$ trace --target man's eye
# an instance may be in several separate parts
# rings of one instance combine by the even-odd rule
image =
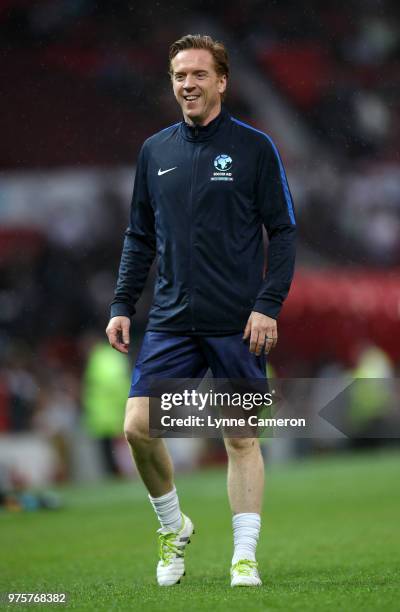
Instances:
[[[182,81],[184,77],[182,76],[184,75],[175,75],[175,80],[178,81]]]

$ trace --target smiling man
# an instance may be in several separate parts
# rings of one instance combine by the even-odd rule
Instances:
[[[159,521],[160,559],[157,568],[157,579],[160,586],[170,586],[179,582],[184,573],[184,552],[193,532],[193,522],[181,512],[173,477],[173,464],[163,440],[151,438],[149,434],[150,378],[202,378],[209,367],[216,378],[265,380],[266,356],[277,343],[277,318],[292,281],[295,255],[295,219],[292,201],[283,165],[276,147],[269,136],[231,116],[222,103],[230,76],[226,47],[207,36],[187,35],[171,45],[169,70],[175,97],[182,110],[183,120],[146,139],[139,155],[129,225],[126,232],[115,296],[111,306],[111,317],[106,331],[111,345],[125,354],[129,351],[131,319],[155,255],[158,261],[157,277],[149,321],[133,374],[126,412],[125,435]],[[228,495],[233,517],[234,550],[231,567],[231,586],[261,586],[255,554],[260,530],[264,475],[264,466],[257,438],[224,438],[228,459]],[[269,237],[267,274],[264,279],[263,224]]]
[[[171,58],[170,72],[175,96],[182,109],[185,121],[190,125],[206,125],[215,119],[221,112],[221,102],[226,90],[228,76],[225,69],[221,66],[216,66],[214,57],[208,49],[197,48],[181,49],[176,55]],[[222,56],[219,61],[225,62]]]

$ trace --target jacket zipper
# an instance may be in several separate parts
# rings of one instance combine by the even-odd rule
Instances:
[[[197,163],[200,152],[200,144],[195,144],[195,151],[193,156],[191,177],[190,194],[190,213],[189,252],[189,290],[190,312],[191,330],[196,331],[194,319],[194,306],[193,283],[193,225],[194,193],[195,178],[197,173]],[[195,130],[195,135],[198,136],[198,130]]]

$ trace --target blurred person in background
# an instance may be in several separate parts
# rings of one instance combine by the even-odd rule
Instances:
[[[104,342],[96,332],[86,335],[82,343],[86,346],[87,360],[82,381],[82,401],[84,422],[89,433],[94,439],[98,440],[103,460],[104,467],[109,475],[119,475],[120,471],[115,454],[114,445],[115,439],[121,436],[126,398],[126,394],[129,387],[129,375],[127,362],[121,355],[111,350],[109,344]]]
[[[48,379],[42,379],[36,410],[33,421],[34,429],[43,434],[50,440],[57,455],[58,461],[55,477],[59,482],[69,479],[72,474],[72,439],[77,426],[79,411],[79,381],[73,373],[61,368],[48,369]]]
[[[184,574],[184,550],[194,530],[192,521],[181,512],[174,482],[172,463],[163,439],[151,439],[149,432],[150,378],[202,378],[209,367],[216,378],[265,379],[266,355],[277,343],[277,318],[292,281],[295,253],[295,219],[292,201],[283,165],[276,147],[269,136],[232,117],[222,104],[229,74],[228,56],[224,45],[206,36],[186,35],[170,47],[170,73],[174,94],[183,114],[183,121],[163,130],[145,141],[139,156],[129,226],[126,232],[117,285],[107,332],[111,346],[125,354],[129,349],[131,319],[154,257],[158,252],[158,275],[148,326],[133,374],[126,414],[125,431],[133,456],[159,520],[160,557],[156,576],[161,587],[178,583]],[[234,548],[231,570],[231,586],[261,586],[255,555],[261,522],[260,518],[264,479],[264,465],[257,438],[224,438],[228,459],[228,494],[233,516]],[[263,280],[264,255],[262,233],[263,224],[269,236],[268,272]]]
[[[33,359],[26,344],[15,342],[13,346],[6,347],[2,356],[4,364],[1,372],[2,394],[2,406],[1,413],[7,426],[4,429],[14,432],[25,432],[31,429],[39,394],[38,386],[34,376]]]
[[[348,427],[352,434],[352,447],[359,448],[381,446],[385,443],[390,442],[391,432],[395,430],[395,421],[390,421],[395,415],[396,398],[394,378],[394,367],[389,357],[382,348],[366,341],[354,347],[354,351],[357,355],[355,366],[350,373],[355,382],[349,390],[348,404],[347,409],[349,422]]]

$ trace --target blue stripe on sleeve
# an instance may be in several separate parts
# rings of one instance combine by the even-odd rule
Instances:
[[[179,126],[183,122],[179,122],[172,125],[168,126],[167,127],[162,129],[159,133],[160,133],[173,128]]]
[[[283,164],[276,146],[272,139],[265,133],[241,121],[231,117],[231,120],[237,124],[254,131],[259,133],[266,137],[272,146],[277,158],[279,163],[280,173],[283,189],[287,205],[289,215],[292,225],[296,225],[293,203],[289,189],[288,183]]]

